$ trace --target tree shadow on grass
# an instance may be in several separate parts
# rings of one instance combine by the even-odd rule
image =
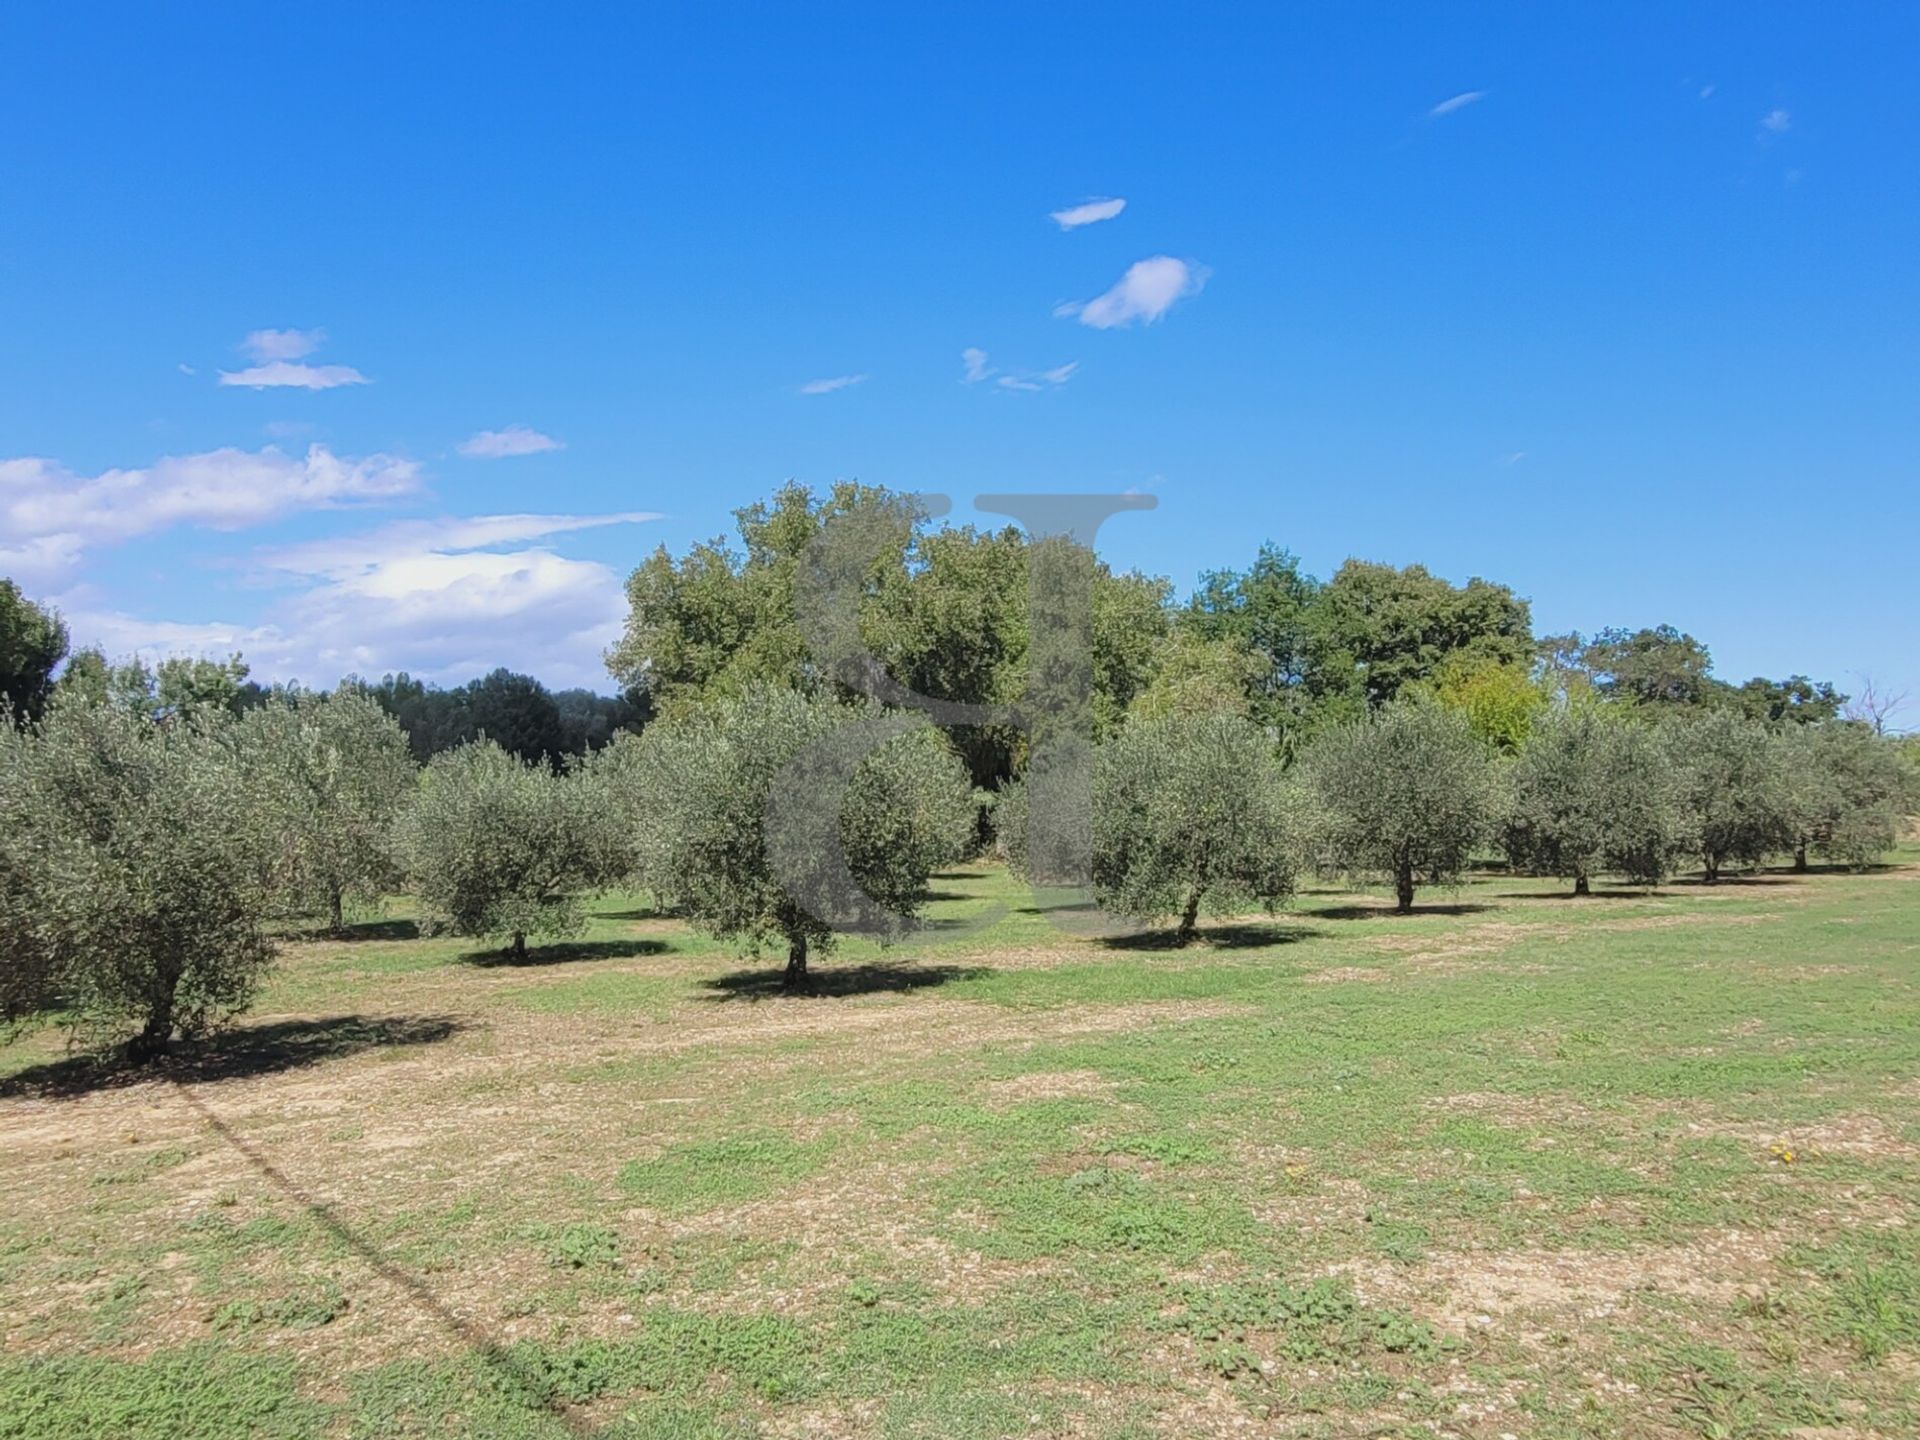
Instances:
[[[300,938],[311,940],[338,943],[355,943],[373,941],[401,941],[421,938],[421,930],[417,921],[410,919],[378,919],[349,924],[336,934],[323,926],[304,932]]]
[[[463,962],[481,968],[535,969],[552,965],[588,961],[639,958],[665,953],[673,948],[664,941],[649,939],[623,939],[608,941],[563,942],[529,947],[523,956],[515,956],[510,950],[503,948],[469,952],[459,957]]]
[[[1585,895],[1575,895],[1571,889],[1543,891],[1517,891],[1495,892],[1494,898],[1505,900],[1538,901],[1551,901],[1570,904],[1577,903],[1629,900],[1641,900],[1658,897],[1658,889],[1619,888],[1596,889]]]
[[[1190,944],[1182,946],[1176,942],[1177,931],[1170,926],[1104,938],[1099,943],[1104,949],[1200,955],[1210,950],[1256,949],[1282,946],[1323,936],[1325,932],[1315,928],[1285,921],[1243,920],[1211,924],[1202,922]]]
[[[1805,876],[1787,872],[1743,872],[1738,874],[1723,874],[1711,883],[1698,875],[1674,878],[1667,883],[1674,888],[1700,889],[1709,891],[1753,887],[1769,887],[1788,886],[1798,883]]]
[[[449,1016],[343,1016],[290,1020],[239,1026],[197,1041],[180,1043],[166,1056],[146,1066],[127,1063],[118,1055],[77,1055],[26,1068],[0,1082],[0,1098],[66,1098],[158,1079],[188,1085],[284,1072],[374,1049],[440,1043],[467,1027]]]
[[[1482,913],[1492,908],[1485,904],[1469,903],[1415,904],[1410,910],[1403,912],[1396,909],[1390,904],[1368,905],[1353,904],[1312,909],[1302,912],[1310,918],[1336,921],[1411,918],[1434,916],[1461,916]]]
[[[907,962],[843,965],[828,961],[809,971],[809,985],[802,990],[785,989],[783,967],[779,965],[733,971],[701,982],[705,999],[717,1002],[756,1001],[780,998],[843,998],[876,993],[898,993],[933,987],[990,973],[990,967]]]

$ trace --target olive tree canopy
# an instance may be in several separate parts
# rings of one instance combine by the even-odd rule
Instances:
[[[527,936],[568,936],[585,928],[580,895],[604,881],[607,850],[598,830],[605,820],[590,787],[576,774],[556,775],[544,762],[523,760],[485,739],[440,753],[423,770],[416,794],[401,816],[399,834],[402,859],[430,926],[469,936],[507,938],[512,957],[525,958]]]
[[[1590,703],[1553,711],[1539,718],[1513,765],[1504,838],[1510,859],[1517,869],[1572,879],[1576,894],[1588,894],[1592,877],[1607,871],[1649,886],[1663,879],[1683,837],[1676,772],[1657,732]]]
[[[1092,879],[1096,901],[1107,911],[1146,922],[1178,916],[1177,944],[1192,940],[1200,913],[1233,914],[1277,904],[1293,891],[1300,837],[1297,815],[1271,739],[1240,714],[1175,712],[1154,718],[1137,718],[1094,752],[1091,803]],[[1028,791],[1023,783],[1010,788],[995,811],[1002,847],[1016,872],[1035,880],[1028,852]]]
[[[129,1037],[132,1058],[146,1060],[163,1052],[175,1034],[199,1035],[246,1007],[274,951],[262,924],[272,899],[275,816],[210,717],[181,717],[161,724],[129,710],[102,706],[55,706],[38,726],[6,735],[0,762],[0,925],[8,937],[0,947],[5,1004],[17,1016],[57,1002],[82,1032],[101,1040]]]
[[[709,934],[757,948],[773,939],[786,942],[788,986],[805,984],[809,952],[830,950],[837,929],[855,926],[892,939],[918,914],[931,872],[963,854],[975,819],[966,770],[940,733],[912,717],[754,684],[741,692],[653,725],[634,744],[628,779],[638,789],[630,811],[649,818],[641,868],[659,897]]]
[[[1468,865],[1473,848],[1488,832],[1496,807],[1497,786],[1491,757],[1462,714],[1424,699],[1390,703],[1363,720],[1332,729],[1312,745],[1303,762],[1310,792],[1317,806],[1317,849],[1323,869],[1362,879],[1383,878],[1393,885],[1399,911],[1410,911],[1418,884],[1454,884]]]

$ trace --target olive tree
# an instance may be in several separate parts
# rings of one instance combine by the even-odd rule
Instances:
[[[1784,736],[1793,813],[1796,869],[1806,870],[1809,847],[1833,862],[1858,870],[1872,864],[1896,845],[1904,820],[1917,798],[1912,775],[1895,746],[1864,725],[1845,721],[1792,727]]]
[[[417,777],[405,733],[377,702],[356,690],[344,689],[329,696],[299,695],[250,711],[232,731],[236,750],[271,795],[279,823],[279,840],[287,894],[296,913],[325,915],[334,934],[342,931],[347,900],[376,901],[395,882],[397,871],[393,842],[395,820]]]
[[[1260,729],[1236,713],[1173,713],[1150,719],[1136,718],[1094,752],[1091,813],[1092,875],[1094,895],[1104,910],[1146,922],[1178,916],[1177,944],[1193,939],[1200,913],[1235,914],[1259,906],[1270,909],[1293,892],[1300,829],[1273,743]],[[1016,873],[1035,880],[1027,851],[1027,788],[1018,783],[1006,792],[996,810],[1001,845]]]
[[[1511,770],[1504,843],[1516,869],[1572,879],[1576,896],[1589,894],[1592,876],[1607,871],[1648,886],[1663,879],[1683,837],[1675,772],[1657,732],[1591,705],[1554,710],[1536,721]]]
[[[398,825],[400,853],[429,928],[467,936],[506,938],[510,957],[524,960],[528,936],[575,936],[585,927],[580,894],[603,882],[606,849],[599,837],[600,819],[590,789],[574,774],[555,774],[546,764],[517,757],[483,739],[440,753],[426,767]]]
[[[1787,742],[1777,731],[1728,707],[1681,715],[1667,722],[1667,740],[1676,766],[1683,821],[1694,852],[1700,857],[1705,883],[1716,883],[1728,863],[1758,866],[1769,854],[1793,850],[1797,839],[1794,786],[1790,783]]]
[[[40,724],[6,740],[0,767],[0,872],[6,882],[0,960],[8,972],[0,991],[15,1016],[57,1003],[82,1034],[101,1041],[126,1037],[131,1059],[146,1061],[163,1053],[175,1035],[198,1036],[246,1007],[275,950],[262,924],[271,899],[273,816],[211,718],[183,718],[162,724],[118,708],[55,706]]]
[[[1385,705],[1365,719],[1332,729],[1313,744],[1303,762],[1310,793],[1317,806],[1317,848],[1322,869],[1365,880],[1380,877],[1393,885],[1399,912],[1410,912],[1418,884],[1455,884],[1468,865],[1474,846],[1488,833],[1496,808],[1497,781],[1489,751],[1460,713],[1418,698]]]
[[[627,774],[633,812],[648,817],[640,864],[655,894],[706,933],[757,949],[772,940],[785,943],[787,987],[807,984],[809,954],[831,950],[838,930],[858,928],[888,940],[903,935],[923,904],[931,872],[963,855],[973,829],[974,807],[966,769],[939,732],[910,716],[752,684],[737,696],[719,699],[648,727],[635,743]]]

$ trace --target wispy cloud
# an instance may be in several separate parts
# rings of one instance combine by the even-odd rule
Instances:
[[[309,330],[289,329],[261,329],[249,333],[241,343],[240,349],[258,364],[278,360],[298,360],[313,352],[326,339],[326,332],[322,327]]]
[[[1762,130],[1774,134],[1783,134],[1790,130],[1792,122],[1790,112],[1782,108],[1775,108],[1764,116],[1759,123]]]
[[[1077,318],[1081,324],[1098,329],[1125,327],[1139,321],[1149,324],[1159,319],[1179,298],[1199,292],[1208,277],[1208,271],[1183,260],[1161,255],[1135,262],[1110,290],[1090,301],[1062,304],[1053,311],[1056,316]]]
[[[500,430],[482,430],[458,446],[458,453],[469,458],[494,459],[521,456],[564,449],[563,442],[524,425],[515,424]]]
[[[1718,87],[1714,84],[1709,83],[1701,87],[1698,93],[1701,100],[1705,100],[1711,98]]]
[[[323,390],[371,382],[354,367],[338,365],[313,366],[289,362],[273,362],[234,372],[220,371],[218,383],[222,386],[257,388],[302,388],[312,390]]]
[[[337,578],[371,570],[390,561],[428,553],[448,553],[489,549],[583,530],[662,519],[658,512],[620,512],[589,515],[553,514],[510,514],[397,521],[359,534],[260,550],[254,557],[263,568],[288,574]]]
[[[1457,112],[1486,98],[1488,91],[1476,90],[1457,94],[1433,106],[1427,113],[1430,118],[1437,118]]]
[[[1050,213],[1050,217],[1063,231],[1116,218],[1128,204],[1124,198],[1099,198]]]
[[[824,395],[861,384],[870,377],[864,373],[817,379],[805,383],[798,387],[798,393],[807,396]]]
[[[226,449],[161,459],[144,468],[111,470],[86,478],[42,457],[0,460],[0,550],[24,569],[30,561],[40,578],[72,568],[87,550],[182,525],[232,532],[300,511],[326,509],[399,498],[420,488],[419,468],[414,462],[383,454],[348,460],[317,444],[301,456],[290,456],[271,446],[257,452]]]
[[[358,369],[343,365],[311,365],[298,362],[315,350],[327,337],[324,329],[307,330],[287,329],[265,329],[249,332],[238,348],[256,363],[239,371],[219,371],[220,386],[252,388],[301,388],[315,391],[371,383]]]
[[[1016,372],[1000,376],[996,383],[1001,388],[1017,391],[1038,391],[1065,385],[1073,376],[1079,367],[1077,360],[1048,370],[1028,373]]]
[[[961,352],[963,367],[963,383],[971,385],[976,384],[994,374],[996,369],[988,363],[988,354],[982,349],[975,347],[968,347]]]

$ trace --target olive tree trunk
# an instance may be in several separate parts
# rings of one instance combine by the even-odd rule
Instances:
[[[806,989],[809,983],[808,958],[808,944],[805,936],[792,936],[790,940],[789,955],[783,978],[783,987],[789,991]]]
[[[1410,913],[1413,907],[1415,891],[1413,868],[1410,860],[1403,859],[1396,865],[1395,882],[1396,903],[1397,912],[1403,914]]]

